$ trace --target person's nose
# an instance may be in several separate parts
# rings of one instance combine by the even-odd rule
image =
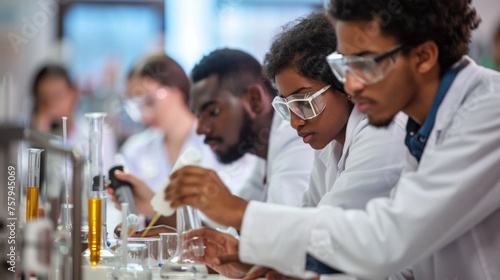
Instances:
[[[198,124],[197,129],[196,131],[198,135],[208,135],[211,133],[212,129],[212,125],[210,121],[202,117],[198,117]]]
[[[364,90],[366,86],[362,83],[355,77],[351,73],[347,72],[345,78],[344,88],[346,92],[352,96],[354,96],[358,95]]]
[[[305,120],[304,120],[295,114],[294,112],[290,111],[290,125],[296,130],[298,130],[298,128],[304,126],[305,124]]]

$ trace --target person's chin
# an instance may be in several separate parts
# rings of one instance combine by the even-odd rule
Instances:
[[[226,156],[221,156],[217,155],[217,158],[219,162],[226,165],[229,164],[234,163],[232,162],[236,161],[236,159],[230,158]]]
[[[320,150],[324,148],[325,148],[328,143],[325,143],[321,141],[311,141],[309,144],[311,148],[315,149],[316,150]]]
[[[157,124],[159,123],[153,122],[143,122],[143,125],[147,126],[146,127],[158,129],[162,131],[163,132],[165,132],[165,130],[161,127]]]
[[[223,152],[218,149],[217,150],[213,150],[217,158],[217,159],[220,163],[227,164],[231,163],[229,158],[226,153]]]
[[[219,162],[223,164],[230,164],[236,161],[242,157],[243,157],[244,154],[239,153],[235,151],[231,152],[223,152],[219,150],[215,151],[214,151],[216,155]]]
[[[393,119],[393,117],[385,118],[379,118],[372,116],[368,115],[368,119],[371,126],[372,125],[376,127],[386,127],[390,125]]]

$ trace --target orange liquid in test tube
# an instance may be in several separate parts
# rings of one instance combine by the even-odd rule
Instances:
[[[89,226],[88,239],[88,247],[90,251],[90,260],[92,265],[95,266],[99,263],[102,240],[102,198],[90,198],[88,201],[88,222]]]
[[[38,218],[38,214],[39,208],[38,210],[39,191],[39,187],[38,187],[30,186],[32,187],[27,187],[26,209],[26,221],[36,220]]]

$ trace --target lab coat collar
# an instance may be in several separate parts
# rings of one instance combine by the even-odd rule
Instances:
[[[436,117],[435,126],[433,130],[439,132],[448,127],[454,114],[462,104],[468,93],[472,92],[469,88],[477,86],[478,78],[482,73],[481,71],[477,71],[478,67],[476,63],[468,56],[464,56],[458,63],[460,63],[466,60],[468,64],[457,76],[449,90],[450,94],[445,97],[437,113]]]
[[[353,136],[357,134],[356,130],[359,129],[359,125],[361,121],[367,118],[366,114],[361,113],[356,107],[354,107],[349,117],[346,129],[345,141],[343,146],[342,155],[340,159],[338,165],[338,169],[341,173],[344,169],[345,161],[347,157],[349,149],[351,145],[354,138]]]
[[[319,152],[318,157],[326,166],[330,166],[330,161],[335,159],[338,160],[337,165],[339,172],[343,171],[348,151],[356,131],[358,127],[362,120],[366,118],[366,115],[362,113],[354,107],[352,110],[347,123],[345,139],[344,145],[341,144],[334,140],[333,140],[323,149]],[[342,151],[342,155],[337,155],[338,151]]]
[[[421,126],[411,118],[408,121],[406,129],[407,129],[407,134],[405,138],[405,144],[413,156],[414,156],[419,162],[435,123],[437,113],[444,99],[448,93],[453,83],[460,72],[464,68],[468,65],[468,60],[461,60],[448,70],[447,70],[441,79],[439,86],[428,114],[425,119],[425,120]]]

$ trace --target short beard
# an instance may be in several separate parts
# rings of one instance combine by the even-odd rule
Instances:
[[[251,126],[252,128],[252,123],[251,119],[249,115],[246,111],[243,111],[243,121],[242,125],[240,129],[239,137],[237,143],[228,147],[227,152],[223,153],[216,152],[219,161],[224,164],[228,164],[232,163],[241,158],[249,151],[247,150],[241,150],[241,143],[250,139],[256,139],[256,134],[252,131]]]
[[[375,121],[373,120],[368,116],[369,121],[370,125],[374,126],[378,128],[383,128],[387,127],[392,123],[393,119],[393,118],[379,120]]]

